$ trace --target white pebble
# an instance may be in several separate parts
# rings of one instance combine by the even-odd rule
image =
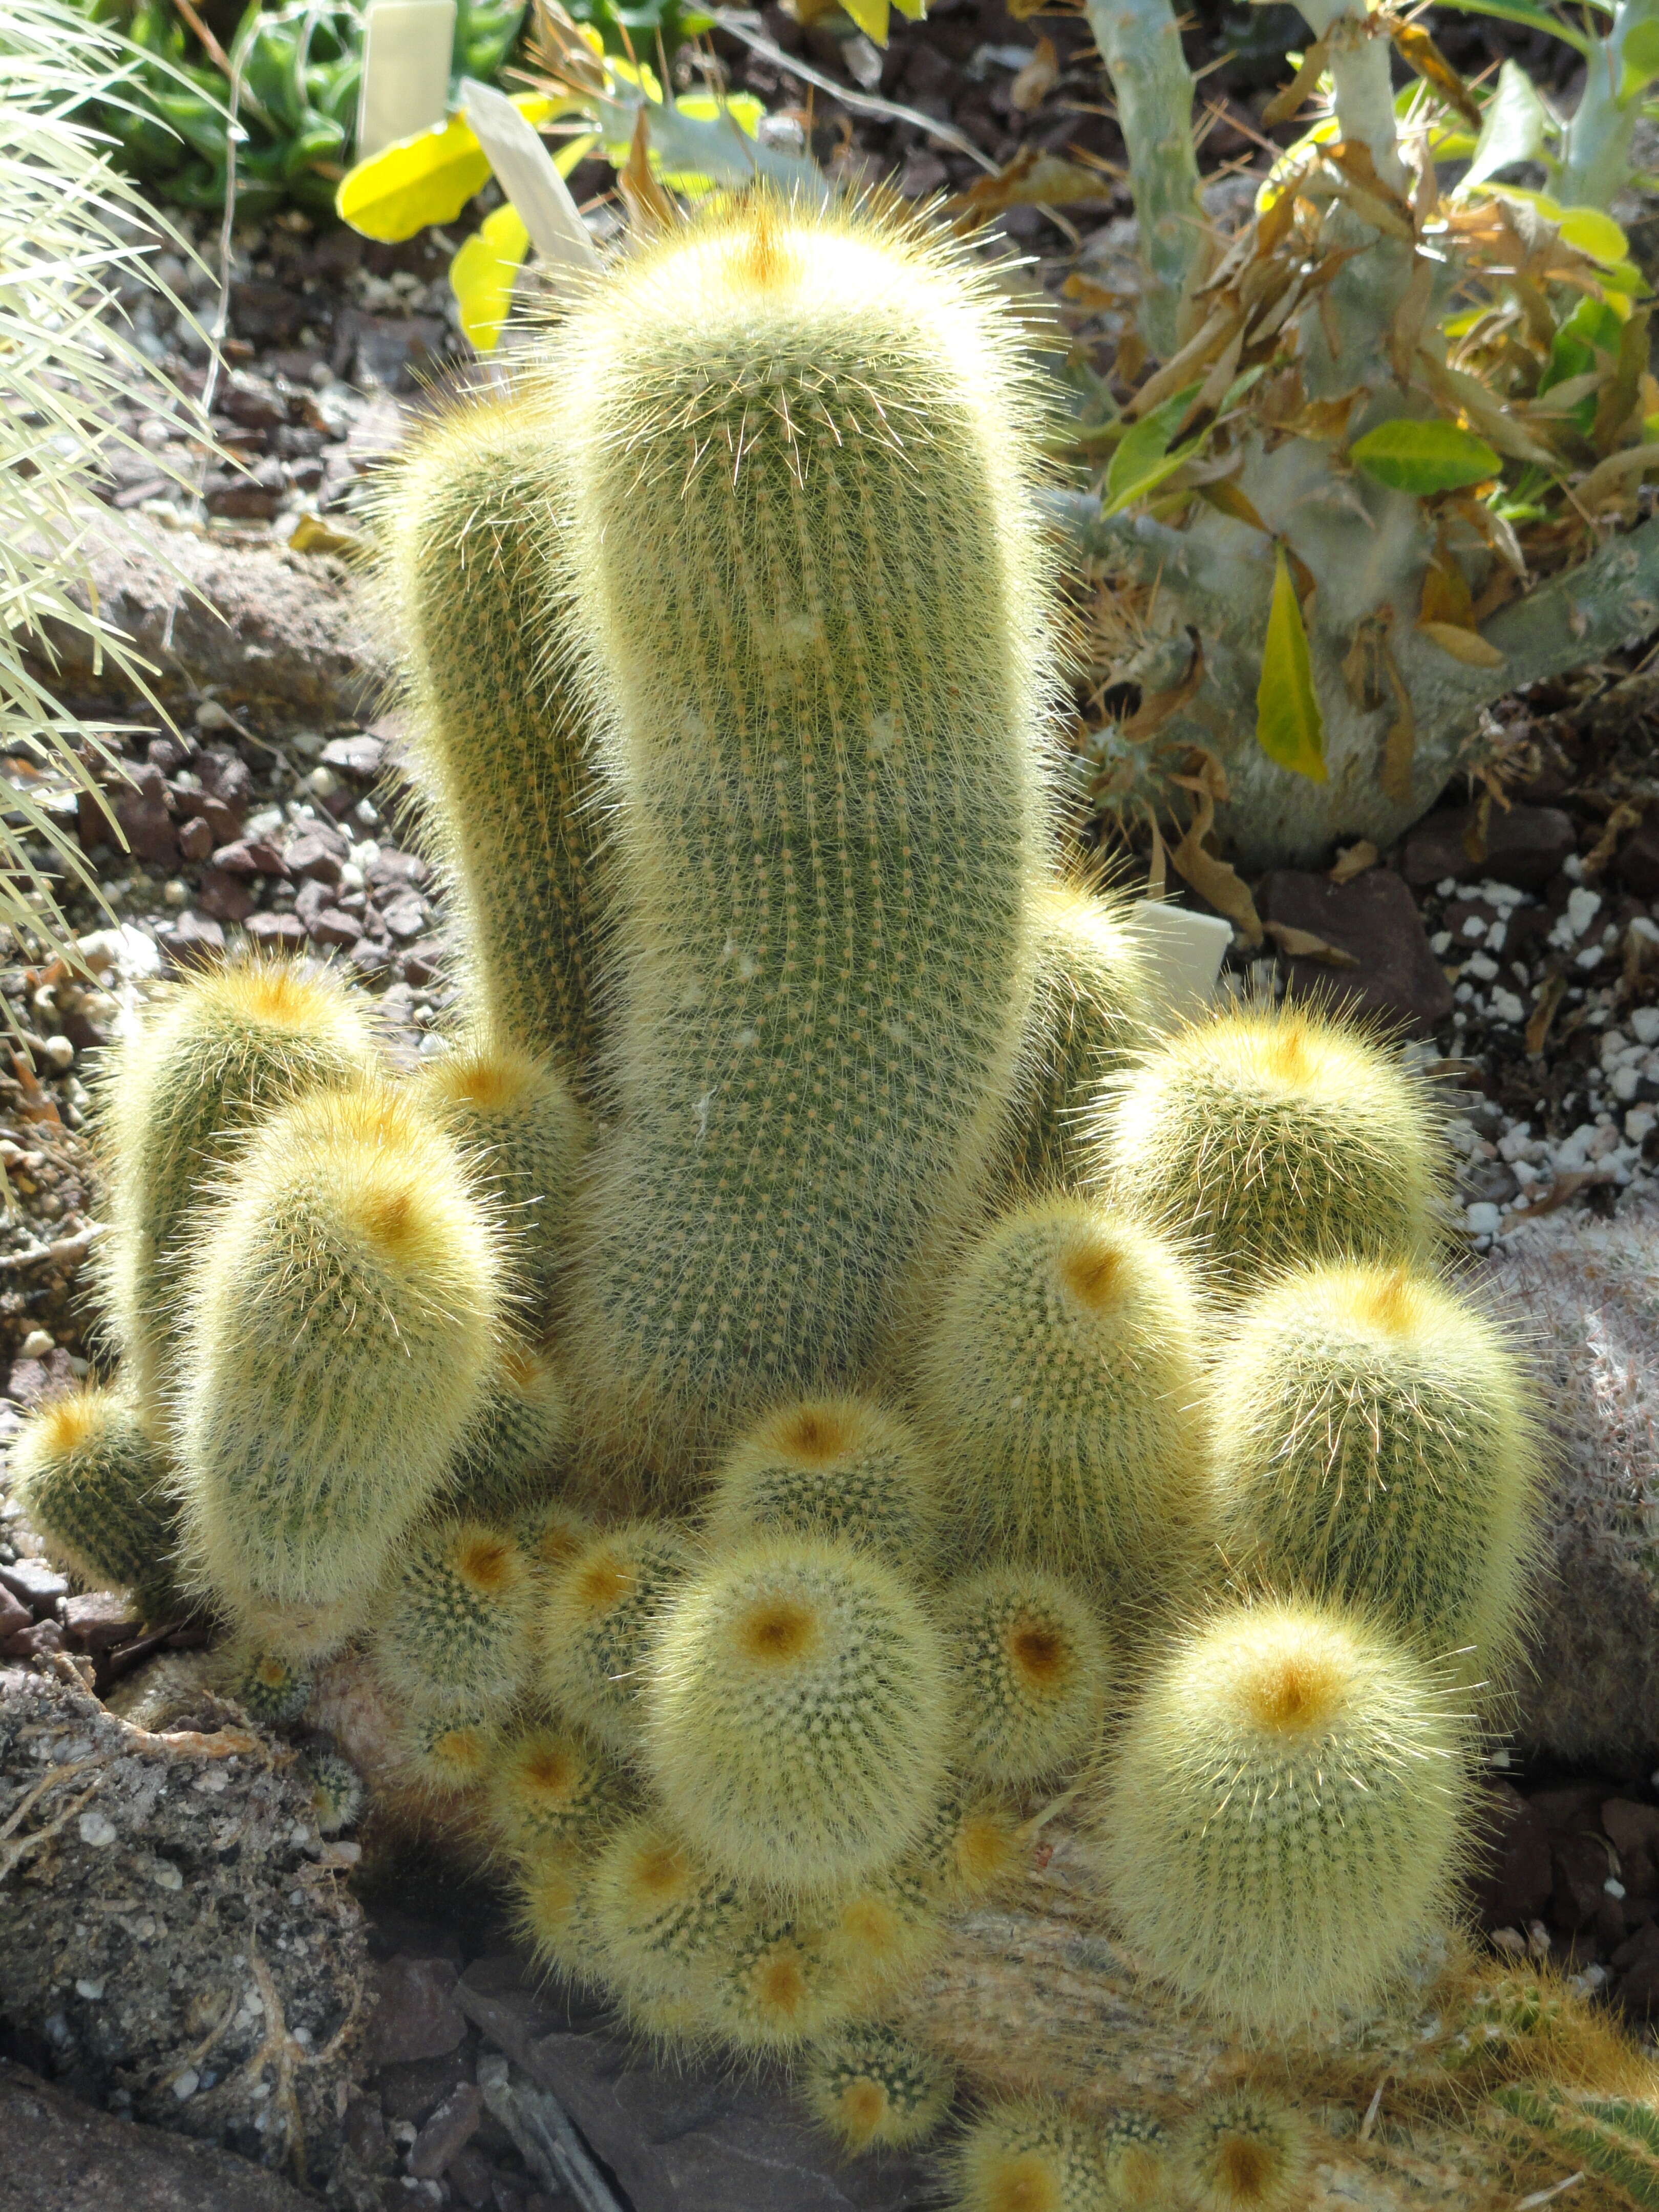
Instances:
[[[1477,1201],[1466,1207],[1466,1218],[1470,1232],[1478,1237],[1496,1237],[1501,1230],[1502,1218],[1498,1206],[1488,1201]]]
[[[102,1812],[93,1811],[81,1814],[77,1823],[77,1831],[83,1844],[93,1848],[106,1847],[117,1839],[117,1829]]]
[[[104,1995],[105,1983],[102,1978],[94,1979],[78,1978],[74,1984],[76,1994],[88,2002],[95,2002],[100,2000]]]
[[[1517,1024],[1522,1022],[1525,1011],[1522,1001],[1516,994],[1504,988],[1493,990],[1491,1000],[1491,1010],[1495,1019],[1509,1024]]]
[[[187,2101],[196,2092],[200,2083],[200,2075],[194,2067],[185,2069],[172,2081],[171,2087],[175,2098],[181,2102]]]
[[[1659,1121],[1659,1115],[1650,1105],[1644,1104],[1632,1109],[1625,1117],[1624,1129],[1626,1139],[1631,1144],[1639,1146],[1643,1143]]]
[[[183,1877],[180,1869],[173,1863],[165,1859],[158,1859],[152,1869],[151,1878],[155,1885],[168,1892],[178,1892],[183,1888]]]
[[[1629,1017],[1630,1027],[1636,1039],[1646,1048],[1659,1044],[1659,1006],[1650,1006],[1635,1009]]]
[[[1484,981],[1490,981],[1495,978],[1498,971],[1496,963],[1483,951],[1471,956],[1465,964],[1466,972]]]
[[[44,1328],[37,1328],[31,1330],[25,1337],[20,1348],[21,1356],[27,1358],[42,1358],[55,1348],[55,1338]]]
[[[75,1048],[70,1039],[62,1035],[54,1035],[43,1039],[41,1046],[42,1055],[52,1067],[60,1073],[65,1072],[73,1065],[75,1059]]]

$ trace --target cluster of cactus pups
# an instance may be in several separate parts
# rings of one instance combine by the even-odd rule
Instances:
[[[477,1818],[541,1959],[605,1990],[645,2039],[795,2062],[811,2106],[850,2149],[920,2141],[952,2105],[950,2068],[894,2024],[958,1911],[1020,1873],[1056,1799],[1082,1807],[1107,1902],[1145,1970],[1270,2047],[1383,1991],[1451,1906],[1472,1771],[1512,1644],[1534,1535],[1539,1422],[1506,1329],[1456,1285],[1442,1249],[1443,1152],[1429,1096],[1395,1050],[1332,1018],[1268,1002],[1159,1031],[1124,910],[1062,878],[1046,764],[1060,655],[1036,507],[1028,334],[972,260],[890,211],[738,200],[633,249],[570,302],[509,392],[452,412],[403,466],[384,513],[384,595],[404,655],[416,763],[465,941],[464,1027],[411,1076],[384,1059],[368,1006],[319,970],[234,965],[185,984],[118,1048],[103,1088],[112,1222],[102,1291],[118,1380],[38,1414],[17,1453],[34,1525],[88,1580],[205,1599],[230,1625],[248,1707],[274,1722],[303,1712],[316,1669],[366,1644],[414,1783]],[[952,2168],[969,2212],[1293,2204],[1307,2154],[1295,2114],[1241,2089],[1193,2112],[1085,2124],[1054,2106],[997,2105],[968,2127]]]

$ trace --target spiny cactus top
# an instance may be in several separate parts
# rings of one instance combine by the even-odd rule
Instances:
[[[901,221],[785,209],[761,197],[706,217],[622,264],[574,313],[551,347],[546,373],[568,394],[569,562],[585,672],[617,811],[618,1137],[597,1162],[592,1243],[573,1276],[572,1307],[590,1428],[630,1457],[696,1450],[782,1394],[854,1376],[872,1349],[906,1266],[942,1213],[968,1200],[1011,1087],[1029,994],[1048,631],[1029,483],[1030,400],[1016,353],[1018,328],[968,264]]]

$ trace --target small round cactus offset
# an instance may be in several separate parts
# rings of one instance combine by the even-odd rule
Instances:
[[[1307,2125],[1300,2115],[1285,2103],[1246,2088],[1206,2101],[1180,2128],[1175,2143],[1176,2164],[1194,2212],[1295,2212],[1303,2200],[1310,2156]]]
[[[1203,1245],[1208,1280],[1237,1292],[1281,1267],[1346,1255],[1412,1261],[1432,1252],[1444,1179],[1442,1147],[1425,1084],[1393,1050],[1348,1024],[1286,1002],[1246,1006],[1200,1020],[1151,1052],[1097,1111],[1097,1172],[1126,1202]]]
[[[534,1591],[529,1562],[510,1534],[472,1518],[438,1520],[416,1534],[380,1601],[383,1617],[373,1645],[377,1668],[392,1693],[409,1705],[432,1707],[457,1704],[477,1711],[506,1709],[524,1690],[532,1663],[531,1619]]]
[[[1343,1609],[1286,1601],[1229,1608],[1174,1649],[1155,1670],[1113,1750],[1097,1808],[1100,1859],[1109,1895],[1132,1945],[1156,1972],[1249,2033],[1293,2037],[1336,2005],[1364,2005],[1434,1928],[1459,1867],[1470,1734],[1441,1674],[1388,1634]]]
[[[130,1589],[147,1617],[159,1619],[181,1607],[171,1566],[178,1540],[178,1510],[170,1484],[168,1463],[123,1393],[89,1387],[43,1406],[27,1422],[10,1454],[10,1470],[26,1512],[55,1561],[89,1586]]]
[[[806,2102],[820,2124],[851,2153],[876,2148],[904,2148],[933,2135],[949,2107],[954,2085],[951,2066],[881,2023],[861,2023],[842,2030],[814,2054],[807,2067],[804,2085]]]
[[[1115,2212],[1097,2130],[1054,2105],[1031,2100],[994,2104],[971,2124],[953,2149],[954,2212]]]
[[[1093,1747],[1102,1721],[1109,1682],[1105,1638],[1084,1600],[1056,1577],[1030,1568],[996,1568],[956,1586],[946,1594],[943,1617],[964,1718],[955,1755],[961,1767],[994,1784],[1023,1784],[1054,1777],[1083,1762]]]
[[[653,1635],[659,1614],[689,1570],[694,1555],[686,1535],[672,1527],[642,1520],[602,1534],[568,1559],[551,1583],[539,1613],[540,1686],[552,1706],[588,1730],[612,1755],[627,1760],[640,1751],[642,1698]]]
[[[840,1537],[880,1552],[901,1569],[925,1570],[939,1541],[939,1480],[932,1459],[906,1420],[873,1400],[847,1395],[797,1401],[775,1411],[728,1449],[714,1473],[709,1538],[715,1546],[740,1541],[749,1533],[787,1532]]]

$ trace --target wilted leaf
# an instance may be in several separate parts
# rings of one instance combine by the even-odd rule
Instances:
[[[1636,410],[1649,357],[1649,314],[1646,311],[1632,316],[1621,327],[1617,362],[1613,376],[1607,381],[1600,395],[1591,428],[1591,439],[1598,452],[1605,455],[1613,450]]]
[[[1421,496],[1461,489],[1498,475],[1500,466],[1499,455],[1483,439],[1448,422],[1399,417],[1378,425],[1353,443],[1349,455],[1370,477],[1390,489]]]
[[[654,173],[650,158],[648,116],[642,106],[638,113],[627,160],[617,173],[617,185],[628,210],[632,228],[647,237],[668,228],[678,219],[675,204]]]
[[[1575,498],[1590,512],[1629,481],[1638,480],[1650,471],[1659,471],[1659,443],[1648,443],[1620,450],[1598,464],[1575,488]]]
[[[1419,76],[1431,84],[1471,126],[1479,129],[1482,119],[1480,107],[1456,71],[1421,24],[1395,22],[1390,27],[1394,45],[1409,67]]]
[[[1473,602],[1468,581],[1457,563],[1443,552],[1425,568],[1421,594],[1419,623],[1443,623],[1466,628],[1473,628]]]
[[[1509,166],[1540,159],[1545,148],[1548,118],[1540,97],[1524,70],[1514,60],[1505,60],[1501,66],[1497,88],[1486,107],[1472,161],[1457,190],[1465,192]]]
[[[361,537],[341,530],[315,514],[301,514],[287,541],[289,547],[297,552],[347,556],[362,550],[365,542]]]
[[[355,230],[380,242],[397,243],[412,237],[427,226],[451,222],[490,178],[490,164],[466,118],[457,113],[443,124],[397,142],[351,168],[341,181],[336,194],[336,212]],[[513,102],[533,126],[575,111],[579,102],[525,94]]]
[[[1179,459],[1170,456],[1170,445],[1201,387],[1194,383],[1130,426],[1111,456],[1103,487],[1103,517],[1116,514],[1141,497],[1182,465],[1194,447],[1179,448]]]
[[[1023,114],[1034,113],[1058,81],[1060,73],[1057,54],[1053,41],[1046,36],[1041,39],[1030,60],[1013,76],[1009,95],[1015,108]]]
[[[1279,922],[1269,921],[1264,924],[1265,933],[1285,956],[1312,958],[1332,967],[1352,969],[1360,965],[1356,957],[1313,933]]]
[[[1234,483],[1223,479],[1199,484],[1196,488],[1200,497],[1221,513],[1264,534],[1269,534],[1268,526],[1248,496]]]
[[[1319,783],[1327,781],[1322,719],[1313,679],[1305,628],[1283,543],[1276,547],[1275,572],[1256,702],[1256,738],[1263,751],[1277,764]]]
[[[989,216],[1016,205],[1061,206],[1110,200],[1115,188],[1111,176],[1027,145],[996,174],[981,177],[960,198],[960,205],[978,216]]]
[[[1432,297],[1436,264],[1425,254],[1414,257],[1412,273],[1390,325],[1388,343],[1390,367],[1402,390],[1408,385],[1412,362],[1419,345]]]
[[[1208,852],[1204,842],[1213,825],[1215,805],[1229,795],[1225,774],[1218,758],[1202,747],[1193,748],[1198,768],[1196,775],[1173,776],[1171,781],[1195,794],[1195,808],[1179,843],[1170,852],[1170,860],[1184,878],[1218,912],[1230,919],[1252,945],[1260,945],[1264,933],[1250,892],[1232,866]]]
[[[1273,96],[1261,116],[1263,128],[1272,128],[1290,120],[1316,90],[1328,63],[1328,46],[1322,39],[1310,45],[1291,82]]]
[[[1487,671],[1504,666],[1504,655],[1474,630],[1453,623],[1432,621],[1418,623],[1419,631],[1464,665]]]
[[[506,204],[485,217],[478,231],[463,243],[451,264],[448,278],[458,305],[463,331],[481,355],[494,349],[508,314],[516,279],[529,249],[529,232],[514,208]]]
[[[1370,840],[1363,838],[1339,850],[1335,861],[1328,872],[1331,880],[1340,885],[1346,884],[1377,863],[1380,856],[1377,848]]]

